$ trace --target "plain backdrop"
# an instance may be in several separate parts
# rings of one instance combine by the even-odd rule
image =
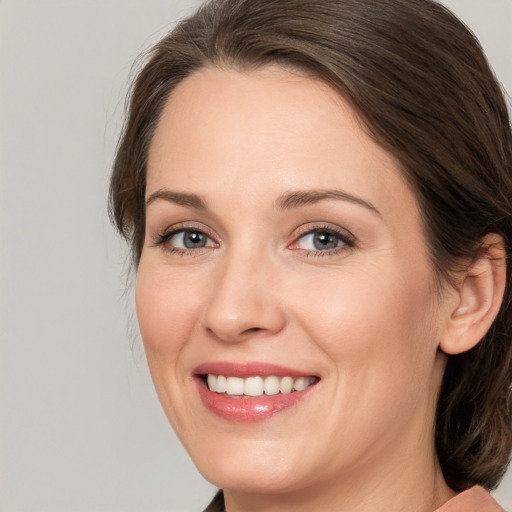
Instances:
[[[109,225],[106,209],[108,174],[121,122],[132,61],[199,3],[193,0],[0,0],[0,461],[0,512],[83,512],[200,511],[215,490],[200,477],[168,425],[154,394],[134,322],[131,290],[125,294],[125,249]],[[480,38],[497,73],[507,90],[512,92],[512,0],[446,0]],[[508,474],[495,495],[512,511],[512,473]]]

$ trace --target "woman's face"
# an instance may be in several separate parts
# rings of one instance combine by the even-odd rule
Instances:
[[[152,141],[148,164],[146,237],[138,271],[136,297],[138,318],[151,373],[160,399],[169,420],[201,472],[217,486],[248,492],[294,491],[332,481],[356,483],[358,478],[396,478],[410,462],[433,460],[433,427],[435,404],[444,366],[437,344],[454,302],[437,296],[415,199],[399,173],[396,161],[368,137],[349,105],[324,84],[278,68],[266,68],[250,72],[204,69],[183,81],[168,100]]]

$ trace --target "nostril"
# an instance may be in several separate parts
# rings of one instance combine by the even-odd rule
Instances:
[[[227,297],[229,290],[224,290],[224,294],[218,294],[205,309],[202,324],[209,337],[217,340],[234,343],[245,341],[249,338],[275,334],[281,331],[285,323],[285,317],[281,308],[270,300],[262,301],[254,299],[242,301],[238,296]]]
[[[220,339],[226,341],[242,341],[252,336],[262,333],[266,331],[266,329],[259,327],[255,327],[244,329],[237,332],[236,330],[232,331],[212,328],[207,326],[206,330],[209,335],[215,338]]]

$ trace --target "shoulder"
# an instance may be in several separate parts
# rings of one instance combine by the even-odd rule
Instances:
[[[476,486],[459,494],[434,512],[504,512],[504,510],[493,498],[487,490],[480,486]]]

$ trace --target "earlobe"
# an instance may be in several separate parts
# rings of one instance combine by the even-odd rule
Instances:
[[[506,256],[502,236],[495,234],[488,234],[482,240],[482,246],[478,256],[465,271],[460,284],[457,288],[458,304],[451,314],[445,330],[440,339],[440,349],[447,354],[456,354],[464,352],[476,346],[490,328],[499,311],[503,298],[506,282]]]

